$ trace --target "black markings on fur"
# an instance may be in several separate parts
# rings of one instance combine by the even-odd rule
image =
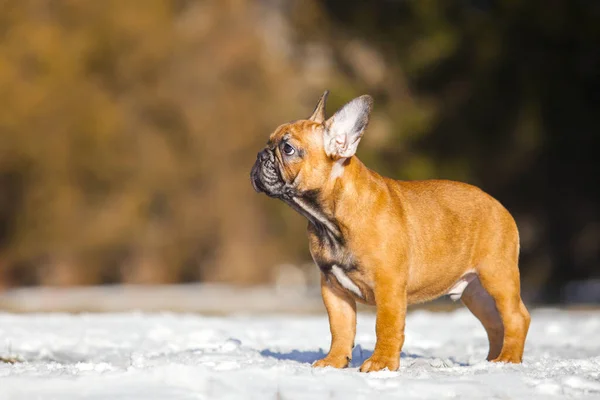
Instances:
[[[346,241],[342,234],[338,224],[334,219],[328,218],[326,224],[314,219],[310,214],[306,217],[310,221],[309,230],[318,241],[318,250],[313,255],[314,260],[324,274],[330,274],[333,266],[337,266],[347,273],[357,269],[360,267],[346,247]],[[305,205],[318,212],[321,217],[327,218],[320,204],[320,193],[317,189],[311,191],[302,193],[301,197]],[[304,215],[304,211],[299,211]]]
[[[321,207],[319,203],[319,199],[320,191],[317,189],[313,190],[303,192],[301,196],[304,201],[314,209],[321,211]]]
[[[300,193],[296,193],[294,197],[299,198],[301,202],[310,210],[306,210],[294,203],[295,209],[299,208],[302,215],[305,215],[312,225],[320,240],[330,246],[337,247],[342,247],[344,244],[344,240],[339,227],[336,221],[330,218],[324,213],[319,201],[320,192],[317,189]],[[317,218],[309,212],[317,213],[320,218]]]
[[[358,264],[353,262],[346,264],[336,261],[326,261],[318,260],[320,261],[315,260],[322,272],[326,274],[331,273],[333,266],[337,266],[341,269],[346,273],[348,273],[359,269]]]
[[[336,228],[336,232],[330,231],[324,224],[317,222],[314,227],[319,231],[319,233],[327,238],[327,240],[337,242],[341,245],[343,245],[343,238],[341,234],[338,226],[336,222],[330,219],[327,220]],[[320,190],[312,190],[303,193],[302,198],[310,207],[318,212],[322,215],[325,216],[320,205],[319,200]]]

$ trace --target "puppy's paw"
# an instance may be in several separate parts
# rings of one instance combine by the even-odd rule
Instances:
[[[522,362],[522,358],[517,354],[501,354],[496,358],[489,361],[494,362],[513,363],[518,364]]]
[[[398,370],[399,366],[399,357],[385,357],[373,355],[364,362],[360,368],[360,372],[373,372],[380,371],[386,368],[390,371],[394,371]]]
[[[312,365],[312,367],[317,368],[331,367],[336,368],[346,368],[349,364],[351,360],[348,356],[340,356],[338,357],[329,355],[324,358],[320,360],[315,361]]]

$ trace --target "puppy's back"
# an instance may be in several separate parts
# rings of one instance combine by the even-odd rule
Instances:
[[[457,248],[472,247],[474,252],[488,253],[494,248],[511,248],[518,247],[519,237],[516,224],[512,216],[501,203],[478,187],[464,183],[446,180],[425,180],[421,181],[400,181],[397,186],[400,191],[405,207],[410,210],[410,225],[414,235],[413,239],[422,241],[433,241],[438,242],[440,246],[446,246],[448,251],[453,251]]]

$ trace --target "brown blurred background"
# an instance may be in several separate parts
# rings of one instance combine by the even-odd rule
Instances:
[[[253,192],[249,179],[250,167],[269,134],[279,123],[308,116],[322,91],[330,89],[329,114],[354,96],[369,92],[375,98],[375,112],[358,154],[367,165],[386,175],[401,179],[450,178],[478,185],[497,198],[515,215],[522,236],[522,286],[530,299],[537,302],[600,301],[600,203],[600,2],[592,0],[517,1],[511,0],[344,1],[288,0],[0,0],[0,287],[48,285],[62,286],[123,283],[223,282],[246,285],[276,282],[284,264],[307,274],[313,273],[305,235],[306,222],[283,204]]]

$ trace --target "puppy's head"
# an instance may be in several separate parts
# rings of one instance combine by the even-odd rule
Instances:
[[[359,142],[368,123],[373,101],[369,95],[357,97],[345,105],[330,118],[325,120],[325,108],[328,92],[326,91],[321,97],[312,115],[307,119],[284,124],[278,127],[271,135],[266,147],[258,153],[257,159],[251,171],[251,181],[256,191],[265,193],[269,196],[288,200],[295,196],[319,189],[338,176],[343,167],[344,161],[355,154]]]

